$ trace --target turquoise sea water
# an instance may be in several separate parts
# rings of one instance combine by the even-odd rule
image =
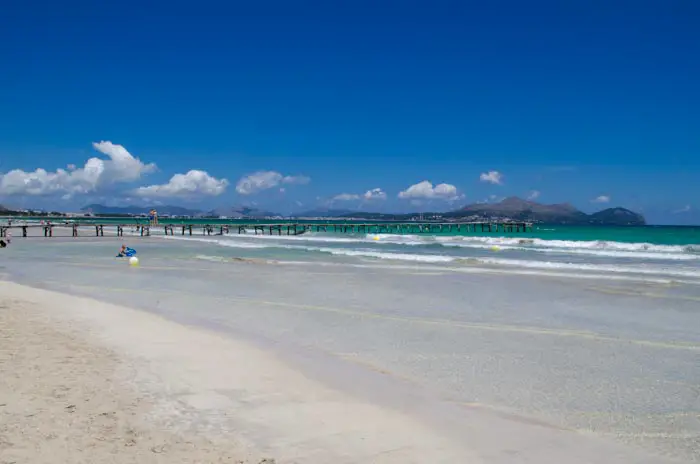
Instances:
[[[576,241],[598,241],[632,243],[644,243],[660,245],[695,245],[700,246],[700,226],[651,226],[629,227],[587,226],[576,226],[535,224],[532,232],[520,233],[468,232],[464,231],[442,232],[435,232],[430,235],[457,236],[510,236],[524,238],[537,238],[545,240]],[[194,224],[198,225],[257,224],[382,224],[377,221],[347,221],[330,219],[321,221],[297,220],[257,220],[217,219],[180,219],[160,218],[160,224]],[[118,224],[148,224],[148,218],[81,218],[76,222],[85,223]],[[38,218],[26,218],[31,221],[49,220],[55,223],[66,222],[65,218]],[[26,219],[13,218],[15,224]]]
[[[533,273],[566,273],[576,276],[604,275],[655,280],[659,279],[700,282],[700,227],[645,226],[639,227],[567,226],[539,224],[527,232],[495,232],[447,231],[436,233],[378,233],[308,232],[299,236],[239,234],[237,227],[222,235],[203,235],[201,229],[192,236],[182,236],[177,229],[174,237],[164,237],[161,228],[152,228],[152,235],[161,237],[176,251],[178,242],[186,240],[198,245],[198,251],[189,258],[218,260],[235,258],[254,258],[287,261],[310,261],[341,265],[437,266],[452,271],[463,271],[477,267]],[[188,220],[162,219],[161,224],[211,224],[320,223],[314,221]],[[125,224],[125,218],[94,218],[90,220],[79,219],[81,223],[90,222]],[[138,248],[138,238],[132,238],[130,244]],[[139,234],[127,227],[126,234]],[[57,224],[66,220],[62,218],[51,221]],[[323,221],[328,224],[341,221]],[[346,221],[349,225],[358,222]]]
[[[455,271],[484,267],[532,273],[567,273],[583,277],[590,275],[630,276],[645,279],[691,280],[700,283],[700,228],[648,227],[629,228],[537,226],[531,233],[405,233],[401,234],[377,233],[308,232],[300,236],[240,235],[236,233],[216,236],[168,237],[170,241],[188,240],[201,243],[203,248],[200,259],[227,259],[231,257],[243,257],[295,261],[317,261],[337,264],[435,266]]]

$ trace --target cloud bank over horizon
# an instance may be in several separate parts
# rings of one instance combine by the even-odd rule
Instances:
[[[143,187],[139,187],[133,191],[134,195],[142,197],[151,198],[185,197],[202,196],[217,196],[224,193],[229,183],[227,179],[218,179],[201,170],[191,170],[184,174],[174,174],[167,184],[152,185]]]
[[[124,204],[132,201],[164,204],[170,201],[192,204],[206,200],[224,202],[230,204],[269,202],[291,210],[314,206],[311,198],[316,197],[316,206],[339,206],[372,210],[400,211],[418,208],[440,211],[455,208],[457,203],[468,197],[457,185],[445,182],[435,184],[429,180],[424,180],[400,189],[391,190],[379,187],[363,190],[352,190],[330,195],[298,188],[311,184],[311,177],[304,174],[288,174],[275,170],[259,170],[240,176],[234,184],[225,176],[218,176],[204,170],[196,168],[174,173],[159,182],[145,182],[151,175],[164,174],[161,166],[137,156],[122,145],[104,140],[91,144],[96,154],[81,163],[70,163],[53,171],[39,166],[33,170],[13,169],[0,173],[0,203],[13,204],[19,199],[25,203],[37,201],[55,206],[76,204],[99,201],[115,204]],[[520,191],[503,192],[505,175],[496,169],[472,172],[472,184],[477,191],[471,195],[471,202],[492,202],[514,194],[531,201],[540,200],[541,190],[533,188],[536,184],[521,186]],[[606,206],[612,203],[612,195],[592,191],[578,203],[585,207],[595,205]],[[697,206],[685,202],[665,207],[667,212],[676,216],[688,217],[697,211]],[[321,179],[327,191],[334,181],[344,179],[340,175],[335,179]],[[496,187],[501,192],[498,196],[487,192]],[[509,184],[515,183],[518,179],[510,178]]]
[[[93,193],[120,183],[125,183],[137,181],[143,176],[156,171],[158,167],[153,163],[145,163],[127,151],[123,146],[106,141],[92,143],[93,148],[97,151],[108,157],[108,159],[93,157],[88,159],[81,169],[70,163],[65,169],[60,168],[52,172],[39,168],[31,172],[15,169],[0,175],[0,195],[27,195],[36,196],[61,195],[65,198],[70,198],[74,195]]]

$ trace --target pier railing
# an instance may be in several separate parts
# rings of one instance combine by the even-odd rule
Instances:
[[[385,223],[263,223],[217,225],[201,224],[172,224],[150,225],[138,223],[126,223],[122,224],[110,223],[103,224],[91,222],[87,223],[71,222],[73,223],[59,223],[4,225],[0,226],[0,238],[7,236],[8,231],[15,230],[20,232],[19,237],[30,237],[29,231],[38,229],[38,236],[53,237],[55,229],[69,229],[73,237],[84,236],[104,236],[106,230],[113,230],[116,236],[123,236],[126,229],[138,236],[149,236],[160,231],[159,235],[184,235],[191,236],[196,234],[207,235],[242,234],[269,235],[299,235],[308,232],[358,233],[375,234],[423,234],[446,233],[521,233],[532,231],[533,223],[523,222],[489,222],[439,223],[435,222]],[[89,231],[94,230],[94,235]]]

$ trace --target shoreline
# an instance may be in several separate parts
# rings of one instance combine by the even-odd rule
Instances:
[[[11,354],[2,360],[3,370],[15,372],[15,376],[2,384],[2,397],[10,399],[1,410],[15,426],[2,431],[3,456],[29,459],[23,462],[97,462],[118,452],[117,462],[221,462],[267,463],[302,462],[318,463],[357,462],[407,463],[436,458],[435,462],[446,462],[466,456],[408,417],[356,400],[312,382],[265,353],[212,332],[187,327],[144,312],[88,299],[0,281],[0,301],[3,353]],[[117,423],[103,426],[110,434],[94,436],[95,418]],[[40,432],[36,425],[47,417],[59,417]],[[83,443],[72,446],[72,436],[82,437]],[[23,430],[36,428],[36,435],[24,436]],[[60,420],[61,413],[70,414],[70,421]],[[42,413],[27,415],[22,412],[36,409]],[[227,372],[221,372],[221,365],[232,366]],[[29,369],[21,368],[31,358]],[[264,456],[277,456],[276,462]],[[371,432],[382,428],[381,435]]]
[[[133,361],[91,338],[88,325],[69,319],[52,308],[26,297],[33,290],[0,281],[0,368],[0,455],[3,463],[41,463],[148,462],[158,463],[197,462],[256,464],[275,462],[252,456],[244,447],[208,437],[201,433],[169,431],[163,423],[151,419],[158,403],[152,396],[129,385],[129,374],[138,367]]]
[[[239,260],[283,266],[318,267],[324,268],[344,267],[373,270],[394,270],[410,272],[436,272],[466,276],[477,275],[504,275],[528,277],[597,281],[607,281],[656,284],[700,286],[700,268],[684,269],[684,263],[694,264],[697,260],[673,262],[673,266],[650,267],[646,264],[634,265],[591,264],[541,261],[537,259],[531,262],[523,258],[515,259],[503,258],[505,251],[493,252],[487,257],[455,257],[437,256],[445,262],[422,261],[423,255],[416,255],[415,260],[406,258],[398,252],[389,250],[385,253],[374,251],[357,257],[354,250],[335,249],[291,244],[289,238],[283,236],[278,248],[277,237],[258,238],[232,235],[204,237],[157,236],[143,237],[128,234],[123,237],[110,236],[98,237],[81,236],[76,238],[64,235],[47,238],[41,237],[13,238],[13,244],[2,250],[11,258],[15,249],[28,249],[27,245],[51,248],[58,247],[114,247],[107,254],[116,253],[123,242],[141,251],[176,247],[189,253],[198,249],[199,253],[187,255],[185,259],[228,262]],[[80,261],[75,259],[75,251],[57,259],[65,262]],[[303,255],[306,248],[324,251],[317,254],[312,250],[308,256]],[[278,252],[285,253],[291,251],[298,254],[280,257]],[[310,239],[292,238],[291,242]],[[392,259],[392,254],[398,254],[398,259]],[[168,257],[160,254],[159,261]],[[243,239],[244,243],[237,243],[237,238]]]
[[[461,411],[451,411],[460,417],[453,434],[414,413],[420,408],[430,409],[430,404],[406,404],[404,409],[375,398],[374,402],[324,383],[283,359],[254,346],[205,329],[182,325],[149,313],[86,298],[0,281],[0,294],[3,328],[11,321],[12,337],[3,336],[3,352],[12,351],[17,343],[32,351],[35,362],[31,371],[23,368],[15,357],[2,361],[22,379],[9,385],[13,398],[24,395],[25,404],[41,409],[43,404],[57,408],[53,416],[60,417],[68,404],[58,407],[55,398],[33,394],[32,387],[56,391],[55,381],[71,377],[74,392],[92,391],[106,403],[114,404],[112,416],[129,415],[136,422],[118,421],[124,427],[110,430],[110,439],[97,443],[89,428],[91,416],[111,411],[83,411],[75,398],[70,418],[89,412],[80,423],[86,428],[70,428],[87,442],[81,452],[69,446],[68,440],[46,440],[35,434],[22,447],[35,449],[32,462],[41,462],[42,449],[55,458],[56,451],[78,453],[65,462],[80,462],[81,453],[119,453],[117,462],[257,462],[270,455],[279,463],[426,463],[512,463],[512,449],[525,458],[545,462],[599,462],[612,455],[622,458],[618,462],[653,463],[667,462],[662,458],[644,454],[592,436],[471,404]],[[121,450],[129,426],[140,433],[139,447],[125,446]],[[61,424],[54,424],[53,435],[66,436]],[[346,381],[353,382],[352,371],[345,371]],[[17,417],[27,428],[31,419]],[[86,372],[85,367],[103,370]],[[100,401],[90,400],[92,407]]]

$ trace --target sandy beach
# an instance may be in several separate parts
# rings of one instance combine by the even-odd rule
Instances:
[[[275,461],[252,457],[230,437],[226,440],[214,440],[201,433],[190,431],[175,431],[166,424],[151,419],[159,404],[154,398],[129,386],[127,375],[136,365],[86,334],[85,327],[57,312],[55,306],[30,296],[35,291],[6,283],[0,283],[0,430],[0,462],[5,463],[142,463],[271,463]]]
[[[2,372],[13,373],[2,381],[2,462],[275,462],[259,449],[251,450],[250,435],[275,432],[273,447],[285,454],[282,462],[417,462],[433,455],[438,463],[462,458],[441,438],[409,418],[358,401],[317,385],[258,351],[211,333],[200,332],[136,311],[81,298],[0,282],[2,321]],[[237,419],[235,412],[247,403],[263,405]],[[235,399],[219,392],[231,389],[236,391]],[[237,427],[238,419],[250,421],[245,429]],[[232,366],[223,372],[221,366]]]
[[[136,242],[142,266],[133,268],[113,257],[120,240],[102,239],[15,240],[4,256],[0,288],[2,375],[0,383],[0,462],[257,462],[272,458],[278,463],[588,463],[611,462],[636,463],[697,462],[698,424],[696,303],[690,286],[667,288],[591,282],[498,275],[455,275],[411,269],[324,267],[233,259],[200,259],[215,253],[205,245],[144,238]],[[662,310],[651,296],[662,292],[674,311]]]

